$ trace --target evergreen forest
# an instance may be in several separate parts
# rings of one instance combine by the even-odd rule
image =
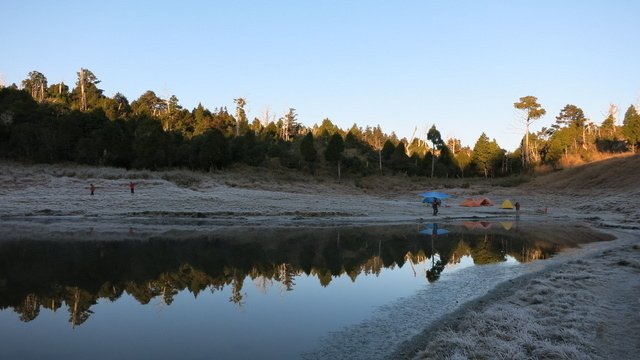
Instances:
[[[340,177],[379,174],[400,174],[429,177],[501,177],[519,174],[541,167],[562,168],[571,158],[586,162],[608,153],[636,152],[640,138],[640,114],[636,106],[631,105],[626,109],[621,125],[617,125],[617,106],[612,105],[605,119],[597,120],[588,119],[580,107],[569,103],[556,115],[554,125],[531,134],[528,129],[532,122],[547,114],[535,96],[525,96],[510,105],[521,112],[527,129],[517,150],[509,153],[478,127],[479,137],[473,147],[462,144],[457,138],[444,139],[434,124],[425,138],[400,139],[393,133],[384,133],[380,126],[361,127],[354,123],[350,129],[341,129],[328,119],[310,127],[302,125],[294,108],[278,119],[268,113],[262,118],[247,119],[245,108],[248,99],[234,98],[235,108],[230,110],[225,107],[209,109],[200,104],[191,110],[183,108],[175,94],[163,99],[150,89],[131,102],[119,92],[109,98],[99,86],[100,80],[89,69],[79,69],[73,89],[63,83],[49,84],[45,75],[33,70],[22,83],[0,88],[0,158],[39,163],[68,162],[82,164],[156,170],[171,168],[185,168],[202,171],[223,170],[235,164],[251,166],[289,168],[314,174]]]

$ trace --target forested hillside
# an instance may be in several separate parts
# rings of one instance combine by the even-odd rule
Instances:
[[[244,163],[251,166],[286,167],[321,175],[342,176],[401,173],[412,176],[459,177],[477,176],[494,177],[518,174],[540,165],[559,167],[571,157],[587,161],[596,158],[598,153],[635,151],[640,137],[640,116],[635,106],[630,106],[624,116],[623,126],[616,126],[617,107],[612,107],[600,125],[586,118],[579,107],[569,104],[560,111],[553,126],[523,137],[522,146],[514,152],[508,152],[478,128],[480,135],[473,148],[464,145],[457,139],[443,139],[435,124],[429,131],[426,138],[398,139],[394,133],[387,134],[378,126],[359,127],[356,123],[349,129],[340,129],[327,118],[312,127],[302,126],[293,107],[279,120],[267,113],[263,118],[248,119],[245,112],[246,98],[233,99],[237,107],[230,112],[225,106],[210,110],[200,105],[190,110],[183,108],[174,94],[164,100],[150,90],[131,102],[120,92],[108,98],[98,86],[101,81],[90,71],[82,68],[77,74],[77,81],[72,89],[63,83],[49,85],[45,76],[33,70],[19,87],[14,85],[0,89],[0,156],[4,158],[43,163],[67,162],[134,168],[157,169],[179,167],[202,170],[223,169],[235,163]],[[545,115],[546,111],[534,96],[525,96],[512,106],[524,112],[526,125]]]

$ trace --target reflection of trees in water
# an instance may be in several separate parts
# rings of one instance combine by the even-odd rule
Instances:
[[[33,294],[29,294],[20,305],[16,307],[15,311],[20,314],[20,319],[25,322],[30,321],[34,319],[39,315],[40,311],[40,304],[37,297]]]
[[[485,233],[484,235],[476,239],[474,244],[470,246],[471,250],[470,254],[463,254],[466,255],[470,255],[473,259],[475,264],[481,265],[506,261],[505,255],[500,246],[501,242],[494,241],[493,237]]]
[[[286,263],[281,264],[277,265],[277,274],[276,272],[275,280],[280,282],[282,284],[283,290],[289,291],[293,290],[295,284],[294,281],[295,277],[300,273],[290,265]]]
[[[244,304],[243,300],[244,296],[242,293],[242,289],[244,282],[245,276],[238,273],[236,269],[234,269],[234,273],[233,278],[231,285],[231,295],[229,301],[235,303],[238,307],[242,307]]]
[[[56,310],[65,304],[70,314],[70,323],[74,326],[82,324],[91,314],[91,308],[101,297],[114,301],[126,292],[142,304],[149,304],[155,297],[169,306],[180,291],[187,290],[196,295],[205,290],[216,292],[230,289],[230,301],[241,307],[247,295],[242,290],[248,276],[262,292],[275,285],[286,291],[294,290],[296,278],[304,274],[316,277],[322,286],[328,286],[334,277],[347,275],[354,281],[361,275],[379,275],[383,268],[390,268],[416,265],[431,260],[431,267],[426,273],[427,280],[436,281],[446,264],[456,264],[464,256],[471,256],[477,265],[505,261],[507,254],[522,262],[547,257],[564,247],[562,243],[546,242],[525,233],[474,233],[470,231],[453,232],[433,238],[415,233],[415,229],[407,227],[391,229],[371,229],[366,228],[309,230],[291,234],[289,230],[269,235],[261,234],[254,239],[236,236],[230,238],[209,236],[203,239],[99,242],[44,242],[32,241],[0,243],[0,309],[13,308],[22,321],[31,321],[38,316],[41,308]]]
[[[89,317],[94,312],[90,310],[91,306],[97,303],[97,298],[93,295],[76,287],[67,289],[67,296],[65,300],[69,307],[70,318],[69,321],[73,327],[83,324]]]

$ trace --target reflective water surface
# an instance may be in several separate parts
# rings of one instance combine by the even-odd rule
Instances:
[[[40,239],[0,241],[0,335],[3,340],[0,358],[159,358],[274,359],[293,358],[315,346],[325,333],[366,319],[375,308],[411,294],[446,276],[455,276],[456,271],[476,265],[504,267],[547,258],[566,248],[585,242],[608,240],[606,236],[572,225],[544,226],[505,222],[469,222],[454,224],[430,224],[370,227],[253,229],[225,229],[208,232],[171,232],[143,240],[126,240],[126,233],[119,241]]]

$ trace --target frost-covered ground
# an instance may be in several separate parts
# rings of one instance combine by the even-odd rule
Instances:
[[[640,250],[639,246],[640,186],[631,185],[622,191],[604,187],[592,192],[552,189],[534,184],[516,188],[473,187],[466,189],[446,189],[456,199],[446,202],[438,217],[432,217],[430,208],[421,204],[415,192],[370,194],[353,187],[294,179],[258,184],[242,179],[230,179],[228,174],[201,174],[178,171],[153,172],[71,166],[29,166],[0,162],[0,239],[35,237],[54,240],[58,237],[99,238],[145,237],[173,230],[213,229],[224,226],[292,226],[447,221],[472,218],[515,218],[514,211],[496,208],[462,208],[455,204],[467,197],[485,195],[498,204],[507,198],[522,203],[520,220],[544,223],[550,221],[582,221],[594,226],[625,230],[612,230],[619,240],[590,246],[535,265],[523,266],[517,271],[492,271],[492,275],[482,276],[482,270],[463,270],[449,279],[445,276],[427,291],[382,308],[369,320],[329,336],[321,347],[306,354],[306,358],[409,358],[444,359],[503,358],[634,359],[640,357]],[[131,180],[137,184],[136,194],[130,194],[127,185]],[[89,183],[97,187],[95,195],[89,195]],[[548,208],[544,215],[535,210]]]
[[[413,358],[416,349],[420,349],[415,359],[621,359],[638,359],[640,355],[640,240],[637,233],[614,232],[620,238],[612,243],[594,245],[585,250],[553,259],[544,270],[512,280],[453,314],[431,327],[395,354],[392,358]]]
[[[531,271],[531,267],[508,264],[498,264],[478,267],[468,267],[456,272],[445,272],[438,281],[430,284],[414,295],[380,308],[371,318],[363,322],[333,333],[320,340],[317,348],[303,355],[303,359],[382,359],[392,356],[395,350],[405,353],[412,350],[395,348],[412,338],[421,334],[427,324],[434,324],[442,317],[458,309],[468,300],[482,296],[498,284]]]
[[[304,355],[305,359],[593,359],[637,359],[640,354],[640,240],[635,233],[614,231],[618,241],[592,244],[563,253],[551,259],[513,266],[502,264],[468,268],[456,273],[447,273],[438,281],[414,295],[379,309],[371,319],[331,334],[322,340],[318,348]]]
[[[634,192],[610,192],[602,194],[596,199],[560,191],[549,193],[543,188],[540,192],[527,188],[474,187],[467,189],[446,189],[454,198],[446,201],[437,218],[432,216],[430,207],[419,202],[418,191],[386,194],[382,190],[373,195],[353,186],[346,186],[329,183],[313,183],[295,178],[281,182],[277,179],[265,184],[253,184],[253,180],[241,179],[230,181],[228,175],[194,173],[182,171],[156,172],[74,166],[20,165],[12,163],[0,163],[0,218],[4,221],[42,221],[55,228],[57,222],[65,222],[65,231],[75,222],[93,222],[97,231],[104,222],[110,230],[114,223],[147,224],[156,222],[160,225],[187,224],[193,219],[212,225],[234,225],[291,226],[312,224],[367,223],[422,221],[426,222],[473,218],[496,218],[515,217],[514,211],[490,207],[470,208],[458,207],[457,203],[468,197],[487,196],[499,205],[505,198],[523,204],[519,219],[528,221],[573,220],[584,220],[596,225],[635,227],[640,219],[640,208],[628,205],[640,202],[640,187]],[[130,180],[136,183],[136,194],[130,194],[128,187]],[[95,196],[88,195],[90,183],[96,186]],[[540,214],[537,210],[548,208],[547,214]]]

